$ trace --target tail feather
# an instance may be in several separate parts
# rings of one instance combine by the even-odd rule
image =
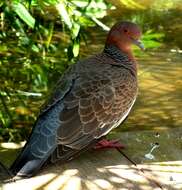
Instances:
[[[29,139],[28,140],[22,151],[17,158],[13,164],[10,169],[12,173],[16,175],[25,177],[29,177],[35,174],[42,166],[47,160],[54,151],[56,149],[57,143],[57,136],[56,132],[59,127],[60,127],[59,114],[62,109],[63,109],[63,105],[61,104],[57,104],[48,111],[39,117],[33,129]]]
[[[51,149],[47,154],[45,154],[43,158],[38,158],[33,155],[28,147],[25,147],[25,148],[15,161],[10,168],[10,170],[14,175],[22,177],[30,177],[36,174],[40,169],[43,165],[54,150],[55,149]]]

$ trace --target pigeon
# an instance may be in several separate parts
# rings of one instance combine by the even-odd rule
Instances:
[[[54,163],[58,161],[63,162],[68,161],[74,158],[82,152],[97,144],[100,140],[112,130],[120,125],[128,115],[136,99],[138,90],[137,83],[137,64],[132,53],[132,43],[144,50],[144,46],[140,40],[142,34],[140,28],[134,23],[126,21],[122,21],[115,24],[108,33],[104,47],[102,52],[79,61],[68,69],[57,83],[50,97],[42,108],[26,144],[10,168],[10,170],[15,176],[22,177],[30,177],[36,174],[47,163]]]

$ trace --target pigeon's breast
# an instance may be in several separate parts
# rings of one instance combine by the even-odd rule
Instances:
[[[114,101],[112,110],[117,116],[117,121],[115,124],[114,128],[118,126],[128,115],[135,102],[137,95],[138,88],[137,85],[137,79],[133,74],[132,76],[131,72],[126,69],[121,69],[120,75],[118,72],[113,77],[113,86],[115,89],[115,101]]]

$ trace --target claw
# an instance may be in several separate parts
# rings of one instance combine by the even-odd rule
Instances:
[[[105,148],[103,149],[108,148],[124,148],[124,145],[121,144],[118,139],[114,140],[109,140],[111,141],[104,139],[103,139],[97,143],[94,147],[94,149],[99,150],[97,149],[102,149]]]

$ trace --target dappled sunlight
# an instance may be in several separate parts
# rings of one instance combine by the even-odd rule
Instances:
[[[0,147],[6,149],[17,149],[21,148],[25,145],[25,141],[18,143],[7,142],[9,143],[0,143]]]
[[[164,188],[174,190],[178,188],[182,187],[182,171],[182,161],[175,162],[154,162],[154,163],[138,165],[137,167],[130,165],[124,157],[119,160],[120,164],[109,163],[108,165],[96,164],[96,166],[92,166],[87,163],[88,159],[84,160],[83,165],[80,165],[79,161],[73,161],[67,164],[61,165],[58,171],[58,165],[48,167],[40,174],[35,177],[28,179],[23,179],[18,181],[3,185],[3,190],[9,190],[13,188],[14,190],[18,190],[26,185],[26,189],[37,190],[47,190],[51,189],[58,190],[58,189],[65,190],[72,190],[74,187],[74,190],[109,190],[120,189],[151,190],[156,190],[160,188],[156,186],[155,182],[160,183]],[[93,158],[90,154],[90,162]],[[118,160],[114,158],[113,161],[117,161]],[[76,169],[69,169],[71,168],[78,168]],[[31,186],[27,185],[31,183]]]
[[[76,159],[64,164],[58,163],[47,166],[45,166],[34,178],[19,180],[14,183],[8,183],[3,185],[3,190],[12,190],[10,189],[18,190],[22,187],[26,186],[26,190],[46,190],[53,189],[70,190],[74,187],[75,190],[114,190],[118,189],[153,190],[158,189],[161,184],[164,188],[174,190],[182,188],[182,168],[181,151],[182,143],[181,139],[182,135],[182,131],[180,128],[172,129],[163,129],[163,128],[156,133],[156,130],[138,131],[134,131],[110,134],[110,138],[114,137],[120,139],[120,141],[126,145],[126,147],[123,151],[132,160],[137,163],[137,166],[134,165],[116,150],[107,150],[101,151],[91,150],[81,155]],[[151,159],[146,158],[145,155],[150,152],[156,142],[160,145],[150,153],[155,157]],[[11,153],[13,154],[14,149],[9,149],[9,158]],[[7,152],[3,154],[6,156]],[[32,184],[30,186],[26,184]]]
[[[55,179],[56,175],[57,174],[48,173],[50,174],[45,174],[41,176],[38,176],[31,178],[31,182],[30,183],[30,179],[20,180],[15,181],[17,182],[8,183],[3,186],[3,190],[9,190],[11,189],[16,190],[20,190],[22,186],[23,187],[27,189],[25,190],[31,190],[29,189],[33,190],[38,189],[42,186],[47,183],[49,183],[53,180]]]
[[[145,129],[166,128],[181,127],[182,123],[182,113],[178,110],[181,110],[182,104],[181,98],[182,94],[182,79],[181,72],[182,74],[181,59],[182,55],[178,53],[179,54],[172,54],[166,50],[157,50],[159,51],[153,52],[153,56],[148,57],[144,58],[138,60],[139,68],[139,95],[135,105],[132,111],[121,130],[134,130]],[[171,57],[172,61],[167,61],[168,57]]]
[[[5,166],[9,167],[10,165],[15,159],[18,155],[18,154],[21,149],[25,144],[25,141],[23,141],[19,143],[5,142],[7,143],[0,143],[0,162],[2,162]]]
[[[182,161],[169,161],[165,162],[153,162],[149,164],[145,165],[146,164],[138,165],[138,166],[142,168],[144,171],[145,172],[152,174],[154,176],[169,185],[172,185],[173,187],[181,189],[182,187]]]
[[[80,185],[80,178],[79,180],[76,176],[78,173],[79,172],[75,169],[71,169],[69,170],[65,170],[60,176],[58,175],[54,175],[56,176],[51,182],[44,184],[44,189],[48,190],[51,189],[60,189],[60,188],[64,189],[71,190],[71,186],[72,188],[73,186],[79,189]]]

